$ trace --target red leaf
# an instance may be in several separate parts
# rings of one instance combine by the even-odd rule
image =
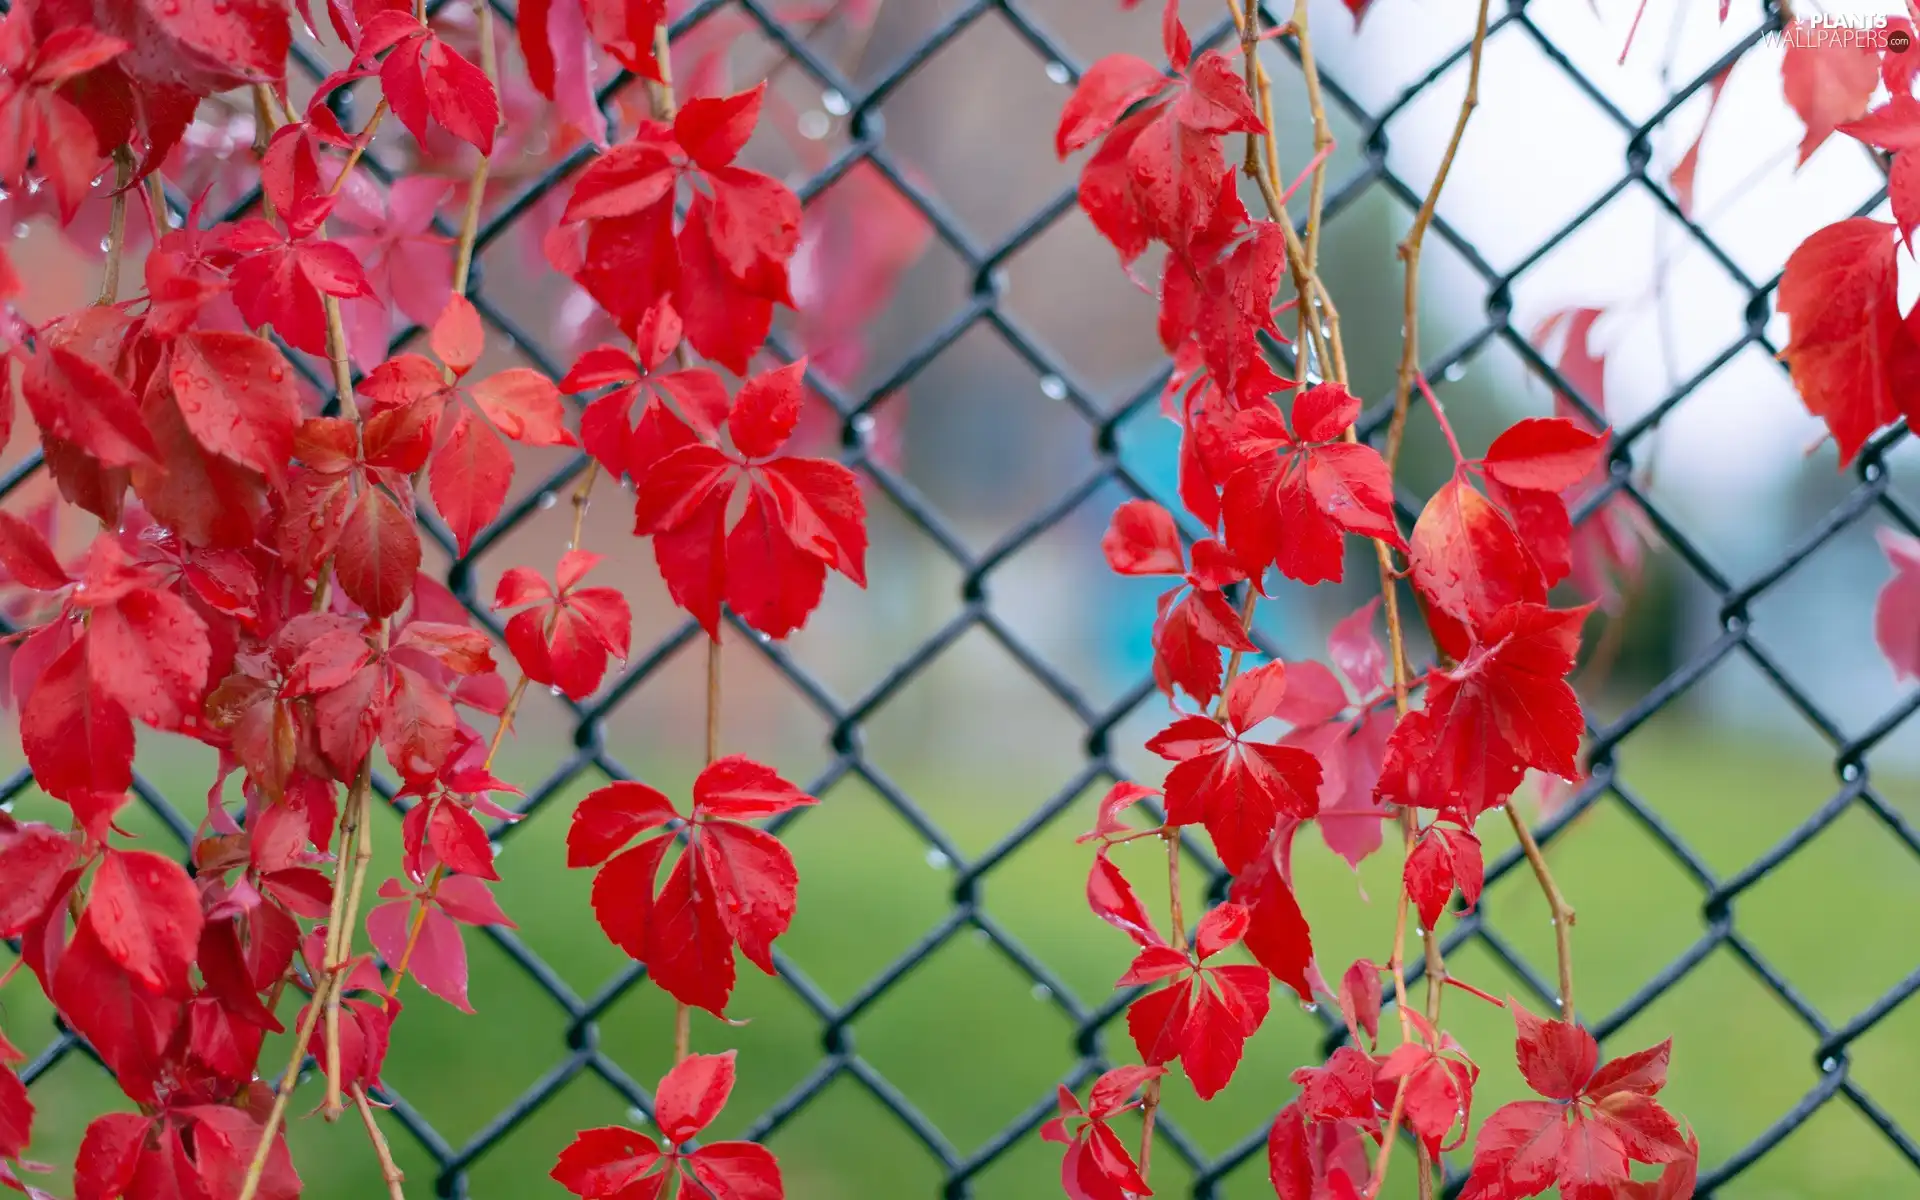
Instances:
[[[1806,127],[1797,159],[1803,165],[1816,149],[1841,125],[1863,116],[1880,81],[1879,54],[1864,41],[1828,41],[1819,30],[1798,22],[1784,34],[1786,49],[1782,62],[1782,84],[1786,99]]]
[[[170,380],[181,416],[197,441],[207,450],[253,470],[278,483],[284,480],[286,467],[292,461],[294,434],[300,420],[296,386],[282,353],[266,340],[244,333],[198,330],[188,332],[173,343]]]
[[[184,870],[172,860],[151,852],[108,849],[95,877],[85,912],[105,953],[152,991],[183,997],[188,986],[188,969],[196,957],[203,920],[198,892]]]
[[[1443,613],[1471,626],[1485,622],[1507,605],[1518,602],[1543,603],[1546,597],[1546,585],[1539,566],[1509,519],[1458,475],[1431,497],[1414,528],[1410,544],[1412,579],[1432,604]]]
[[[459,553],[465,554],[480,531],[492,522],[498,514],[511,487],[514,470],[513,457],[495,430],[471,413],[462,410],[446,440],[433,456],[429,487],[435,506],[454,534]]]
[[[783,1200],[784,1187],[777,1163],[771,1152],[757,1144],[741,1142],[723,1142],[704,1147],[684,1159],[703,1195],[711,1196],[718,1200]]]
[[[37,921],[61,888],[61,881],[79,854],[71,838],[48,825],[34,823],[0,830],[0,937],[17,937]]]
[[[1056,134],[1056,154],[1062,159],[1108,133],[1132,105],[1157,93],[1168,83],[1160,67],[1132,55],[1116,54],[1101,59],[1088,68],[1064,107]]]
[[[1163,506],[1149,500],[1133,500],[1122,504],[1115,511],[1101,544],[1110,568],[1125,575],[1178,575],[1184,573],[1185,560],[1173,517]]]
[[[731,1050],[721,1054],[691,1055],[674,1066],[662,1080],[655,1094],[655,1121],[665,1139],[675,1145],[691,1140],[710,1124],[724,1107],[734,1086],[736,1052]]]
[[[637,962],[647,963],[650,959],[650,933],[659,868],[672,844],[669,838],[655,838],[612,858],[595,876],[590,899],[597,919],[610,940]]]
[[[433,804],[428,823],[428,835],[435,854],[446,867],[462,874],[497,880],[499,876],[493,864],[492,847],[483,828],[468,809],[450,800],[441,800]]]
[[[39,591],[59,591],[73,582],[45,539],[34,527],[9,513],[0,512],[0,562],[11,581]]]
[[[1458,887],[1469,910],[1476,903],[1483,883],[1482,845],[1472,833],[1435,824],[1427,827],[1405,861],[1402,883],[1417,906],[1422,925],[1428,930],[1435,930],[1448,900]]]
[[[447,304],[434,323],[430,332],[430,342],[434,355],[458,376],[464,376],[479,359],[484,350],[485,334],[478,312],[467,298],[457,294],[449,297]]]
[[[30,1142],[35,1110],[25,1086],[9,1067],[0,1066],[0,1160],[21,1158]]]
[[[1535,1016],[1509,996],[1508,1005],[1516,1024],[1516,1046],[1519,1068],[1528,1085],[1537,1093],[1551,1100],[1571,1101],[1585,1092],[1598,1063],[1598,1046],[1591,1034],[1579,1026],[1564,1020],[1547,1021]]]
[[[1575,664],[1580,629],[1592,607],[1556,611],[1534,604],[1516,604],[1502,610],[1481,632],[1486,641],[1452,672],[1431,672],[1425,706],[1401,719],[1388,744],[1386,764],[1376,796],[1383,801],[1430,808],[1458,809],[1468,821],[1510,795],[1529,765],[1570,780],[1579,776],[1576,758],[1584,725],[1578,698],[1563,678]]]
[[[132,1182],[140,1161],[140,1153],[152,1123],[149,1117],[131,1113],[107,1113],[93,1119],[86,1129],[76,1158],[74,1180],[75,1200],[111,1200],[122,1195]]]
[[[1142,947],[1163,945],[1164,941],[1154,927],[1152,918],[1119,867],[1110,860],[1106,847],[1097,852],[1088,879],[1086,893],[1089,906],[1096,915],[1124,932]]]
[[[454,136],[476,147],[483,156],[491,155],[500,115],[499,103],[492,83],[482,69],[467,60],[436,37],[431,39],[425,55],[424,91],[427,109],[438,123]]]
[[[385,487],[373,486],[363,493],[351,510],[340,533],[335,560],[336,575],[343,590],[373,618],[394,613],[412,592],[414,579],[419,569],[421,552],[419,538],[409,511]]]
[[[700,168],[712,171],[730,165],[750,138],[758,121],[766,86],[764,81],[749,91],[722,97],[693,97],[683,104],[673,124],[674,138]]]
[[[654,901],[647,932],[647,963],[652,979],[677,1000],[722,1016],[734,983],[732,936],[724,922],[717,897],[710,888],[695,885],[698,854],[682,854]]]
[[[50,994],[64,1019],[96,1049],[128,1095],[137,1101],[151,1099],[163,1052],[178,1023],[181,1009],[177,1001],[149,990],[138,979],[120,966],[105,948],[89,909],[55,967]]]
[[[703,823],[693,846],[705,884],[704,891],[714,897],[722,925],[748,959],[772,976],[771,944],[789,928],[796,906],[798,877],[789,852],[774,835],[754,827],[724,821]]]
[[[693,785],[693,799],[696,817],[720,817],[741,820],[770,816],[818,803],[815,798],[802,792],[771,769],[740,755],[732,755],[716,760],[703,769]]]
[[[1476,1142],[1472,1173],[1461,1197],[1477,1197],[1481,1200],[1537,1195],[1553,1185],[1567,1142],[1567,1109],[1546,1101],[1521,1101],[1503,1106],[1484,1121]]]
[[[1483,461],[1487,475],[1508,487],[1558,493],[1573,488],[1599,466],[1606,454],[1606,439],[1588,432],[1566,418],[1531,418],[1515,423],[1493,441]]]
[[[1356,692],[1364,697],[1381,687],[1387,673],[1388,665],[1386,651],[1373,632],[1373,622],[1380,603],[1377,597],[1334,625],[1329,637],[1329,652],[1333,661]]]
[[[1246,697],[1236,717],[1232,693],[1228,696],[1232,728],[1203,715],[1181,718],[1147,743],[1147,749],[1175,763],[1166,780],[1168,824],[1205,824],[1228,871],[1239,872],[1264,847],[1282,813],[1303,819],[1314,815],[1321,769],[1311,754],[1297,748],[1245,740],[1246,718],[1262,718],[1258,685],[1235,681],[1240,695]]]
[[[586,1198],[619,1197],[635,1200],[655,1200],[666,1180],[664,1175],[643,1179],[659,1165],[662,1156],[659,1145],[644,1135],[612,1126],[579,1132],[572,1143],[562,1151],[549,1176],[574,1195]]]
[[[113,602],[94,608],[85,640],[90,672],[98,689],[137,718],[158,728],[174,729],[199,712],[211,659],[208,626],[193,606],[173,592],[137,587]]]
[[[524,445],[539,446],[572,446],[576,441],[565,425],[565,411],[558,388],[541,373],[525,368],[510,368],[496,373],[468,388],[467,392],[475,404],[504,435]]]
[[[40,788],[58,799],[82,792],[118,794],[131,787],[134,746],[132,724],[124,707],[92,682],[87,666],[87,639],[83,637],[72,644],[50,664],[28,697],[21,716],[21,736],[26,757]]]
[[[1901,415],[1895,384],[1911,381],[1910,373],[1896,373],[1896,362],[1904,352],[1910,356],[1912,338],[1902,323],[1896,289],[1896,248],[1891,225],[1865,218],[1850,218],[1815,231],[1788,257],[1778,289],[1777,307],[1789,319],[1790,341],[1783,353],[1805,406],[1826,423],[1836,442],[1841,467],[1851,461],[1871,434]]]
[[[575,809],[567,836],[568,867],[597,866],[640,833],[656,828],[679,817],[671,802],[657,790],[635,782],[619,781],[590,793]]]
[[[1342,1013],[1348,1024],[1350,1033],[1356,1043],[1360,1040],[1360,1032],[1364,1031],[1369,1042],[1377,1041],[1381,1007],[1383,999],[1379,968],[1369,960],[1359,959],[1343,974],[1338,998]]]
[[[408,901],[378,905],[366,915],[368,937],[384,959],[397,964],[405,956],[412,920],[419,919],[420,932],[408,961],[411,977],[424,988],[467,1014],[474,1011],[468,999],[468,967],[462,935],[454,921],[434,905],[424,905],[416,912]]]
[[[1265,969],[1296,992],[1305,1004],[1313,1002],[1313,949],[1310,930],[1288,877],[1285,860],[1290,834],[1284,822],[1269,847],[1235,878],[1228,898],[1247,909],[1249,921],[1245,937],[1246,948]]]
[[[1889,103],[1839,127],[1840,131],[1865,143],[1894,154],[1888,184],[1895,219],[1902,236],[1911,245],[1912,232],[1920,223],[1920,154],[1911,152],[1920,144],[1920,103],[1910,95],[1910,83],[1903,85],[1888,84],[1891,92]],[[1901,59],[1904,55],[1888,54],[1885,61]]]

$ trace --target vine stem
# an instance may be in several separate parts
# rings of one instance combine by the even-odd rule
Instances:
[[[467,290],[477,238],[480,213],[490,169],[489,155],[481,154],[472,172],[456,254],[452,288],[454,294],[464,296]],[[478,32],[482,48],[483,68],[498,97],[497,69],[493,63],[493,46],[494,24],[491,4],[482,2],[474,5],[478,18]]]
[[[351,1090],[351,1094],[376,1153],[390,1200],[404,1200],[404,1174],[394,1161],[389,1144],[379,1127],[372,1111],[372,1105],[362,1085],[356,1083]]]
[[[1510,801],[1505,807],[1511,825],[1551,910],[1554,926],[1560,990],[1561,1020],[1575,1022],[1574,991],[1572,960],[1571,930],[1576,918],[1575,910],[1567,903],[1552,874],[1537,841]]]
[[[1384,456],[1391,476],[1402,445],[1418,361],[1418,286],[1424,237],[1435,216],[1438,200],[1446,183],[1472,114],[1479,104],[1479,83],[1488,29],[1490,0],[1479,0],[1475,31],[1470,47],[1467,88],[1448,143],[1435,176],[1406,238],[1398,245],[1397,252],[1404,264],[1403,309],[1403,343],[1396,384],[1395,405]]]
[[[126,225],[127,191],[132,177],[133,161],[131,151],[123,144],[115,149],[112,154],[115,164],[115,190],[112,200],[105,262],[100,292],[96,304],[100,306],[111,306],[117,301],[120,283]]]
[[[389,110],[387,99],[383,95],[378,102],[366,125],[356,138],[341,169],[327,192],[331,196],[339,192],[366,152]]]
[[[1413,382],[1418,376],[1419,331],[1418,320],[1419,270],[1425,238],[1473,112],[1478,106],[1478,90],[1488,28],[1489,0],[1480,0],[1469,55],[1468,81],[1463,99],[1443,156],[1407,236],[1396,250],[1404,263],[1402,351],[1396,380],[1395,403],[1383,457],[1391,480],[1405,435]],[[1408,708],[1406,695],[1409,673],[1399,618],[1398,589],[1389,554],[1383,544],[1379,550],[1383,594],[1388,618],[1397,711],[1404,717]],[[1446,971],[1436,931],[1426,930],[1424,955],[1427,972],[1426,1017],[1437,1027],[1443,1002]],[[1367,1195],[1376,1197],[1385,1183],[1398,1121],[1393,1120],[1376,1161],[1376,1176]],[[1422,1200],[1431,1200],[1435,1193],[1434,1171],[1423,1146],[1417,1147],[1418,1193]],[[1397,930],[1393,958],[1396,965],[1397,1004],[1404,1005],[1404,926]],[[1404,843],[1410,851],[1418,835],[1418,814],[1405,808],[1400,812]],[[1431,403],[1457,464],[1463,461],[1458,442],[1436,399]],[[1392,1115],[1400,1116],[1407,1079],[1403,1077]],[[1421,388],[1431,397],[1421,377]]]
[[[361,761],[340,818],[341,837],[330,905],[323,968],[298,1031],[271,1108],[237,1200],[254,1200],[261,1185],[266,1165],[282,1125],[314,1031],[323,1012],[327,1015],[325,1063],[327,1090],[322,1115],[333,1122],[344,1110],[340,1085],[339,1010],[340,990],[345,973],[341,968],[349,956],[371,854],[370,808],[372,749]],[[330,296],[322,298],[327,325],[327,353],[340,403],[355,418],[357,438],[359,412],[354,397],[343,322],[337,300]],[[264,85],[254,85],[253,96],[256,118],[256,150],[262,150],[279,122],[281,114],[272,92]],[[343,890],[341,877],[350,859],[353,863],[351,881]],[[378,625],[378,635],[384,645],[385,621]],[[271,213],[271,206],[263,196],[262,205]]]
[[[1187,945],[1180,877],[1180,844],[1178,832],[1168,829],[1161,832],[1167,851],[1167,866],[1173,947],[1184,954]],[[1154,1077],[1142,1090],[1143,1125],[1139,1157],[1139,1172],[1143,1180],[1148,1178],[1153,1140],[1162,1091],[1162,1078]],[[1251,624],[1253,589],[1249,588],[1249,596],[1242,619]],[[1229,683],[1236,665],[1237,661],[1229,667]]]

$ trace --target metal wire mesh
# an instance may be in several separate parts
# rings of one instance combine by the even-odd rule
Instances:
[[[859,696],[841,700],[779,648],[750,640],[828,723],[832,762],[810,785],[816,793],[848,778],[865,782],[952,866],[951,907],[947,917],[842,1003],[812,984],[800,966],[776,952],[780,976],[819,1021],[820,1063],[745,1133],[755,1139],[775,1132],[842,1076],[866,1089],[941,1164],[946,1197],[987,1195],[977,1178],[1052,1113],[1051,1089],[980,1145],[960,1147],[853,1047],[851,1024],[929,957],[962,932],[977,931],[1072,1021],[1078,1065],[1064,1082],[1077,1088],[1107,1066],[1113,1023],[1134,993],[1081,997],[982,907],[982,893],[1000,866],[1093,785],[1122,775],[1109,734],[1154,692],[1143,678],[1112,706],[1101,707],[1025,642],[986,599],[995,572],[1103,486],[1150,494],[1116,449],[1121,424],[1158,399],[1167,371],[1143,380],[1127,403],[1108,410],[1003,306],[1008,286],[997,268],[1073,211],[1072,191],[1061,191],[996,243],[979,242],[886,145],[878,106],[977,22],[998,21],[1071,80],[1081,66],[1016,0],[973,0],[942,19],[865,87],[855,85],[758,0],[702,0],[676,22],[676,35],[727,9],[744,17],[818,86],[847,98],[849,145],[798,191],[809,202],[858,163],[868,163],[908,200],[964,267],[970,284],[957,314],[874,388],[854,393],[811,379],[839,416],[842,457],[960,570],[959,611]],[[1745,580],[1727,575],[1665,515],[1633,474],[1636,446],[1714,372],[1750,346],[1774,354],[1766,329],[1777,279],[1751,279],[1649,172],[1651,137],[1671,115],[1780,21],[1763,22],[1643,121],[1631,120],[1543,31],[1522,0],[1495,14],[1491,36],[1528,42],[1628,138],[1626,169],[1579,214],[1506,270],[1496,269],[1441,215],[1430,231],[1481,278],[1485,321],[1421,364],[1432,380],[1500,344],[1558,392],[1581,398],[1511,321],[1513,283],[1621,194],[1643,192],[1738,284],[1745,330],[1699,372],[1615,435],[1612,481],[1575,515],[1582,521],[1615,495],[1630,496],[1676,556],[1718,596],[1719,635],[1610,722],[1591,728],[1591,778],[1536,834],[1548,846],[1586,811],[1614,805],[1645,830],[1701,892],[1699,937],[1611,1012],[1583,1014],[1605,1040],[1720,950],[1729,952],[1819,1040],[1802,1098],[1745,1146],[1710,1148],[1699,1195],[1722,1190],[1825,1106],[1840,1100],[1858,1110],[1918,1172],[1920,1145],[1851,1075],[1850,1048],[1920,987],[1920,965],[1866,1008],[1840,1021],[1825,1016],[1743,936],[1733,902],[1852,809],[1865,810],[1889,837],[1920,859],[1920,833],[1875,788],[1864,759],[1920,702],[1919,692],[1856,738],[1846,735],[1749,635],[1751,604],[1846,528],[1877,513],[1912,532],[1920,526],[1890,490],[1886,459],[1905,427],[1878,438],[1860,456],[1852,493],[1765,569]],[[984,326],[1036,372],[1064,383],[1064,403],[1083,420],[1099,467],[979,554],[912,482],[873,453],[866,416],[964,335]],[[1078,720],[1085,744],[1081,773],[984,853],[969,855],[869,758],[865,726],[947,647],[972,630],[984,631]],[[1769,850],[1732,875],[1713,871],[1616,769],[1614,748],[1727,659],[1744,658],[1829,743],[1840,786],[1828,802]],[[590,995],[579,994],[513,931],[485,931],[568,1016],[567,1035],[548,1074],[463,1144],[449,1141],[401,1094],[385,1095],[397,1118],[438,1165],[437,1195],[468,1196],[472,1164],[578,1075],[593,1074],[644,1110],[647,1092],[600,1047],[597,1021],[643,978],[633,966]],[[1462,42],[1378,113],[1365,110],[1333,75],[1324,80],[1330,104],[1364,131],[1365,165],[1327,201],[1333,221],[1371,190],[1416,209],[1424,190],[1387,167],[1394,118],[1469,53]],[[604,744],[607,715],[699,634],[690,622],[636,656],[615,685],[574,712],[574,750],[521,807],[531,814],[584,774],[627,775]],[[496,636],[500,625],[474,597],[473,563],[586,467],[579,457],[510,509],[460,558],[445,528],[426,516],[423,529],[454,560],[446,582]],[[1264,1125],[1215,1157],[1169,1117],[1160,1125],[1162,1145],[1193,1168],[1192,1196],[1217,1196],[1224,1178],[1262,1148]],[[1555,988],[1502,933],[1487,905],[1449,927],[1446,950],[1481,946],[1550,1006]],[[519,189],[485,221],[478,240],[484,251],[592,153],[585,146]],[[490,301],[488,282],[477,277],[469,292],[483,316],[556,378],[565,364]],[[192,829],[169,798],[142,779],[136,793],[184,842]],[[85,1046],[64,1032],[22,1072],[30,1083]],[[1363,434],[1380,437],[1391,405],[1382,401],[1363,417]],[[1511,853],[1488,865],[1489,884],[1515,870],[1523,860]],[[38,467],[37,457],[15,468],[0,491],[11,492]],[[1324,1013],[1329,1051],[1345,1036],[1336,1018]],[[1188,850],[1210,864],[1215,894],[1227,880],[1198,844]],[[301,67],[318,80],[325,64],[301,50]],[[32,785],[24,771],[4,787],[8,799]],[[1415,516],[1419,499],[1403,496],[1403,519]],[[1224,22],[1205,40],[1225,41]]]

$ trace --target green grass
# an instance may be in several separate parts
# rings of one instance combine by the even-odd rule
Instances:
[[[1073,1022],[981,933],[965,927],[863,1010],[849,1028],[856,1049],[966,1156],[1045,1095],[1074,1062]],[[1920,896],[1920,867],[1865,813],[1854,811],[1736,903],[1739,933],[1835,1026],[1846,1022],[1914,967],[1909,921]],[[818,989],[843,1004],[950,913],[953,874],[872,791],[852,783],[832,790],[788,832],[802,875],[800,914],[781,946]],[[1623,1030],[1608,1048],[1620,1053],[1671,1034],[1676,1041],[1669,1104],[1695,1125],[1711,1163],[1734,1153],[1789,1109],[1818,1079],[1813,1035],[1733,954],[1722,948]],[[486,937],[471,935],[475,1016],[465,1017],[415,988],[385,1076],[457,1148],[566,1060],[566,1014]],[[1580,914],[1575,940],[1579,1006],[1589,1016],[1609,1013],[1702,934],[1701,891],[1622,807],[1608,801],[1550,848],[1557,875]],[[1818,808],[1838,785],[1819,760],[1759,745],[1714,743],[1687,729],[1642,735],[1619,751],[1624,777],[1723,877],[1736,871]],[[1091,793],[997,866],[979,886],[980,908],[1089,1007],[1102,1001],[1128,958],[1126,940],[1090,916],[1081,896],[1089,852],[1071,839],[1091,823]],[[843,1075],[772,1137],[795,1199],[935,1197],[942,1174],[933,1156],[851,1075]],[[526,939],[579,996],[593,996],[623,964],[590,918],[588,873],[564,871],[562,845],[570,801],[598,781],[584,781],[506,843],[499,896]],[[740,1047],[740,1087],[713,1134],[729,1137],[807,1077],[822,1059],[822,1024],[786,987],[744,965],[731,1028],[697,1015],[696,1048]],[[1728,1190],[1733,1197],[1869,1197],[1911,1192],[1914,1174],[1844,1099],[1828,1106]],[[1279,992],[1274,1010],[1227,1092],[1203,1107],[1182,1082],[1169,1088],[1168,1110],[1206,1154],[1232,1147],[1292,1092],[1286,1073],[1315,1054],[1320,1024]],[[631,1121],[625,1101],[590,1072],[580,1072],[469,1166],[470,1193],[487,1199],[560,1196],[544,1174],[575,1128]],[[1308,833],[1297,856],[1300,888],[1329,975],[1360,955],[1387,957],[1398,857],[1388,850],[1354,876]],[[1859,1085],[1909,1130],[1920,1127],[1920,1004],[1906,1004],[1852,1047],[1850,1070]],[[361,1198],[382,1190],[358,1123],[295,1122],[295,1155],[313,1197]],[[94,1066],[74,1055],[39,1085],[38,1158],[68,1164],[87,1115],[125,1103]],[[1046,793],[972,792],[963,781],[912,781],[908,788],[968,854],[995,843]],[[671,1005],[644,986],[616,1001],[600,1024],[599,1046],[630,1075],[650,1087],[670,1060]],[[1449,995],[1446,1022],[1484,1067],[1476,1118],[1519,1092],[1506,1016],[1461,992]],[[1550,976],[1553,933],[1531,878],[1522,870],[1493,885],[1484,902],[1513,950]],[[1057,1196],[1057,1153],[1031,1136],[977,1178],[976,1195],[1008,1200]],[[7,1033],[30,1052],[45,1042],[45,1004],[25,972],[0,997]],[[1458,954],[1452,970],[1496,995],[1521,987],[1483,947]],[[392,1120],[387,1121],[412,1196],[429,1196],[436,1173],[430,1160]],[[1162,869],[1144,844],[1118,853],[1149,899]],[[1228,1197],[1268,1196],[1262,1155],[1227,1181]],[[1911,818],[1919,807],[1910,781],[1878,779],[1883,794]],[[1155,1154],[1160,1195],[1181,1193],[1178,1157]],[[1104,1044],[1116,1060],[1133,1056],[1122,1029],[1112,1026]],[[1490,858],[1508,845],[1503,823],[1484,821]],[[378,827],[383,867],[399,837],[396,822]],[[295,1098],[302,1115],[320,1099],[311,1082]]]

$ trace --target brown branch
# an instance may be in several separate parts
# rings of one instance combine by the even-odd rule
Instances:
[[[1373,1200],[1381,1194],[1388,1176],[1393,1148],[1404,1116],[1406,1096],[1411,1074],[1402,1075],[1396,1088],[1387,1126],[1375,1162],[1372,1176],[1364,1194],[1367,1200]],[[1431,1177],[1427,1174],[1425,1192],[1431,1193]],[[1424,1161],[1425,1155],[1422,1149],[1419,1156]]]
[[[351,1089],[352,1097],[359,1112],[381,1167],[381,1173],[387,1189],[389,1200],[405,1200],[403,1186],[404,1174],[394,1161],[388,1141],[376,1122],[369,1099],[363,1087],[357,1083]]]
[[[600,468],[598,460],[589,456],[587,472],[582,482],[573,494],[571,502],[573,508],[572,527],[568,546],[568,550],[578,550],[581,546],[584,521],[592,493]]]
[[[464,296],[467,290],[478,231],[480,211],[484,198],[490,163],[489,156],[482,152],[473,170],[457,247],[452,289],[455,295]],[[479,34],[483,51],[483,61],[492,57],[493,17],[491,4],[477,3],[475,7],[479,20]],[[488,80],[494,84],[497,97],[499,92],[497,81],[498,73],[496,69],[486,71]]]
[[[335,195],[340,191],[368,149],[384,118],[390,110],[386,98],[382,95],[366,125],[357,136],[339,173],[329,188],[328,195]]]
[[[1556,882],[1533,834],[1510,801],[1505,807],[1511,825],[1549,906],[1554,926],[1560,990],[1560,1018],[1571,1023],[1575,1020],[1574,991],[1572,964],[1571,930],[1576,918],[1575,910],[1567,903]]]
[[[1490,0],[1480,0],[1475,31],[1470,48],[1467,88],[1447,146],[1435,176],[1406,238],[1396,249],[1405,266],[1403,297],[1403,348],[1396,382],[1395,405],[1384,456],[1391,474],[1397,462],[1410,407],[1414,378],[1418,365],[1418,291],[1420,263],[1424,240],[1472,114],[1478,105],[1478,90],[1487,32]]]
[[[297,1027],[287,1066],[277,1087],[272,1105],[253,1159],[250,1164],[238,1200],[255,1200],[264,1171],[307,1053],[307,1048],[323,1008],[320,995],[333,982],[324,976],[317,984],[316,991]]]
[[[131,151],[124,144],[114,150],[112,156],[115,163],[115,190],[111,203],[110,222],[106,248],[106,259],[97,306],[110,306],[117,301],[120,284],[128,198],[127,191],[132,177],[133,161]]]
[[[342,1111],[339,1024],[339,1009],[344,990],[344,983],[365,883],[372,857],[371,782],[371,751],[364,759],[347,803],[357,811],[354,820],[358,835],[354,847],[352,876],[341,915],[341,927],[331,950],[327,969],[334,982],[327,992],[327,1094],[323,1114],[328,1121],[337,1119]],[[340,889],[339,872],[345,865],[344,857],[336,870],[335,889]]]

